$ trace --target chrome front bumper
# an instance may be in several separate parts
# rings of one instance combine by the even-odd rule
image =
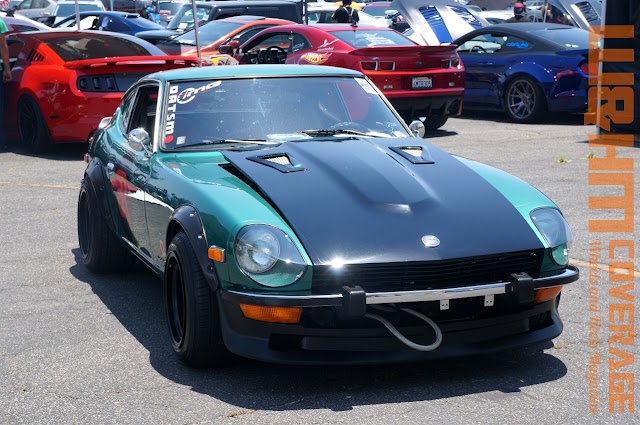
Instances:
[[[260,305],[273,306],[311,307],[326,306],[342,306],[354,312],[373,304],[389,304],[440,301],[442,309],[447,309],[449,300],[462,298],[485,297],[485,306],[492,306],[494,295],[511,294],[522,303],[533,300],[535,290],[566,285],[579,279],[579,271],[576,267],[568,266],[561,274],[540,278],[532,278],[525,274],[513,275],[511,282],[503,282],[480,284],[469,286],[439,289],[367,293],[361,287],[341,287],[341,293],[331,294],[293,295],[236,291],[223,291],[223,298],[232,299],[238,302]]]

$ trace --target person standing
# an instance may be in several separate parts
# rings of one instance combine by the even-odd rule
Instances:
[[[358,11],[351,7],[352,0],[342,0],[342,6],[337,9],[334,13],[331,18],[334,21],[338,23],[349,23],[353,26],[357,26],[359,19]]]
[[[6,136],[5,115],[4,110],[5,105],[4,84],[11,80],[10,62],[9,55],[9,51],[5,35],[9,31],[3,19],[0,16],[0,58],[3,66],[2,69],[2,82],[0,82],[0,149],[5,148],[7,143]]]
[[[513,8],[514,16],[506,20],[505,23],[531,22],[531,20],[526,18],[525,13],[526,9],[524,5],[521,3],[515,3]]]

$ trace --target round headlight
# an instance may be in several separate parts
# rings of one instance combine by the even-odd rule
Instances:
[[[551,249],[551,254],[554,261],[560,265],[564,265],[568,264],[569,258],[569,246],[572,240],[572,234],[568,224],[560,212],[554,208],[541,208],[530,212],[531,219],[546,241]]]
[[[241,229],[236,238],[235,249],[235,256],[240,269],[250,278],[259,284],[271,287],[286,286],[296,281],[303,275],[307,265],[298,249],[289,236],[281,230],[272,226],[258,224],[247,226]]]
[[[261,274],[266,272],[272,268],[276,263],[279,257],[280,251],[280,245],[276,236],[267,227],[255,227],[244,233],[239,239],[236,246],[236,254],[238,262],[242,269],[249,273]]]

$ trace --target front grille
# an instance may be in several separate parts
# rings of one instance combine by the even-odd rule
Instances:
[[[359,285],[368,292],[436,289],[504,281],[508,281],[510,274],[524,272],[535,278],[539,276],[544,250],[518,252],[447,260],[419,262],[346,265],[338,269],[327,266],[315,266],[313,274],[313,286],[315,291],[321,292],[334,290],[346,285]]]

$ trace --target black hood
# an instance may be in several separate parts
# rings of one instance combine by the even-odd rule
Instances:
[[[272,148],[249,151],[225,151],[224,156],[250,180],[276,208],[297,234],[314,264],[320,265],[339,260],[347,264],[419,261],[467,257],[544,248],[542,244],[519,212],[490,184],[455,158],[420,139],[353,139],[334,141],[287,142]],[[424,235],[434,235],[442,242],[436,248],[426,248],[422,241]],[[422,147],[423,156],[415,157],[398,148]],[[292,164],[278,160],[278,156],[286,156]]]

